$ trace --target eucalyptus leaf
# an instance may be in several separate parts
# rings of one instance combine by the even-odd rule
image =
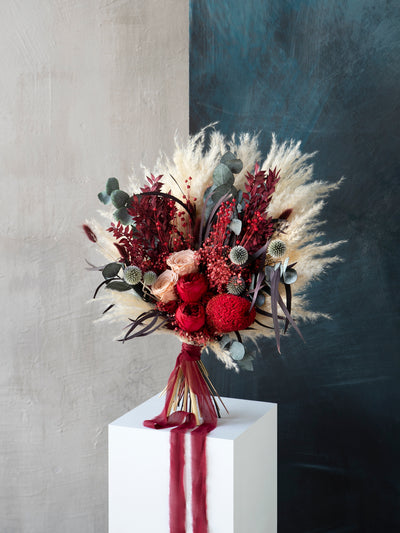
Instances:
[[[217,187],[216,187],[212,195],[212,199],[213,203],[216,203],[223,196],[228,193],[231,193],[234,197],[236,193],[236,188],[231,185],[227,184],[223,184]]]
[[[292,268],[287,268],[283,275],[283,279],[286,284],[292,284],[296,281],[297,281],[298,276],[296,270]]]
[[[109,279],[115,277],[118,273],[121,268],[121,264],[116,262],[114,262],[106,265],[105,266],[102,270],[102,274],[105,279]]]
[[[268,264],[265,268],[265,281],[269,283],[271,279],[271,275],[274,270],[274,268],[269,265]]]
[[[242,222],[238,219],[235,218],[234,220],[233,218],[229,226],[231,230],[232,231],[237,235],[239,235],[242,229]]]
[[[233,341],[229,349],[232,358],[236,361],[240,361],[244,358],[245,354],[245,349],[243,345],[243,344],[238,341]]]
[[[288,266],[289,258],[290,257],[286,257],[286,258],[283,264],[283,272],[285,272]]]
[[[233,185],[234,181],[234,177],[231,171],[226,164],[220,163],[215,169],[213,175],[213,183],[218,187],[222,185]]]
[[[106,186],[106,193],[110,196],[113,191],[119,189],[119,184],[118,179],[114,177],[110,177],[107,181]]]
[[[117,189],[118,190],[114,190],[111,194],[111,201],[116,208],[120,208],[126,205],[129,199],[129,194],[121,190]]]
[[[129,290],[133,287],[125,282],[126,281],[114,280],[116,281],[112,281],[106,285],[107,290],[108,289],[115,290],[121,292]]]
[[[239,159],[232,159],[223,163],[230,169],[232,173],[237,174],[241,172],[243,168],[243,164],[241,160]]]
[[[115,219],[125,225],[131,224],[133,221],[133,219],[129,214],[126,207],[121,207],[114,212],[113,215]]]
[[[257,296],[255,304],[258,307],[264,306],[266,298],[265,297],[262,293],[259,293]]]
[[[220,162],[226,164],[226,162],[231,160],[235,159],[235,157],[233,153],[229,151],[228,151],[221,157]]]
[[[98,198],[102,203],[106,205],[110,203],[110,197],[105,191],[98,193]]]
[[[231,341],[231,339],[229,335],[223,335],[219,342],[221,348],[225,348]]]

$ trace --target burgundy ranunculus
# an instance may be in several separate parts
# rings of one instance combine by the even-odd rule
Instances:
[[[184,331],[188,332],[192,332],[197,331],[203,327],[205,323],[205,311],[203,305],[196,303],[184,303],[179,305],[178,309],[176,310],[175,317],[179,327]]]
[[[208,290],[208,284],[206,279],[204,275],[199,273],[190,273],[179,278],[176,289],[180,297],[184,302],[191,303],[199,301],[202,297]]]

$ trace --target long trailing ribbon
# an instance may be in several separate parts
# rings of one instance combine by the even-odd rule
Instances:
[[[186,500],[184,486],[185,447],[185,433],[192,428],[191,437],[192,504],[193,533],[208,533],[206,479],[207,474],[206,453],[206,435],[217,426],[217,414],[210,391],[203,375],[198,366],[201,354],[201,347],[184,343],[168,381],[165,405],[161,414],[150,420],[144,421],[144,426],[156,429],[173,427],[170,434],[170,494],[169,498],[170,516],[170,533],[185,533],[186,511]],[[172,399],[176,393],[176,389],[181,373],[197,403],[202,421],[195,430],[197,423],[194,413],[186,411],[176,411],[168,415]]]

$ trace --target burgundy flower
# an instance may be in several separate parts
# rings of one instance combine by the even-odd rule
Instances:
[[[191,303],[199,301],[202,297],[208,290],[208,284],[206,279],[204,275],[199,273],[192,273],[181,277],[178,282],[176,288],[178,293],[180,297],[184,302]]]
[[[254,322],[256,313],[254,307],[250,312],[251,302],[245,298],[230,294],[222,294],[214,297],[208,302],[206,311],[207,315],[207,322],[215,331],[223,333],[242,330],[247,328]]]
[[[205,324],[205,312],[204,308],[201,304],[193,303],[182,303],[176,311],[175,318],[177,322],[179,327],[184,331],[188,332],[192,332],[200,330]]]

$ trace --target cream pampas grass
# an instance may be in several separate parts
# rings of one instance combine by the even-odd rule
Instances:
[[[212,125],[182,143],[177,138],[173,157],[161,155],[152,173],[156,175],[163,175],[163,192],[169,192],[181,200],[186,190],[187,180],[191,176],[190,200],[195,201],[197,213],[201,213],[205,191],[212,183],[213,172],[218,164],[222,154],[229,150],[243,162],[243,169],[235,178],[235,188],[244,190],[246,172],[252,172],[256,163],[262,163],[261,168],[266,171],[276,168],[280,170],[278,183],[268,210],[269,215],[276,218],[287,209],[292,210],[283,233],[276,236],[286,244],[285,257],[289,256],[289,263],[296,263],[297,280],[291,287],[293,292],[292,317],[298,320],[313,320],[327,315],[309,309],[305,294],[311,281],[320,277],[328,267],[340,260],[333,252],[342,241],[327,244],[323,239],[321,214],[327,195],[339,187],[341,180],[334,183],[313,179],[312,154],[301,153],[301,143],[291,140],[280,144],[273,135],[270,150],[264,162],[262,162],[258,136],[245,133],[227,138],[214,129]],[[132,291],[120,292],[104,290],[101,297],[106,305],[115,304],[101,319],[126,322],[153,308],[153,304],[145,302]],[[104,230],[104,215],[111,223],[113,209],[101,212],[103,220],[89,222],[98,238],[99,250],[109,262],[119,260],[112,234]],[[267,329],[255,322],[250,329],[240,333],[255,340],[267,336],[274,336],[274,329]],[[228,367],[237,367],[228,354],[216,341],[209,346]],[[137,192],[143,180],[131,177],[129,194]],[[270,302],[268,297],[261,309],[271,313]],[[257,315],[258,322],[270,324],[270,319]],[[174,333],[174,331],[160,328],[159,333]],[[281,283],[280,291],[285,291]]]

